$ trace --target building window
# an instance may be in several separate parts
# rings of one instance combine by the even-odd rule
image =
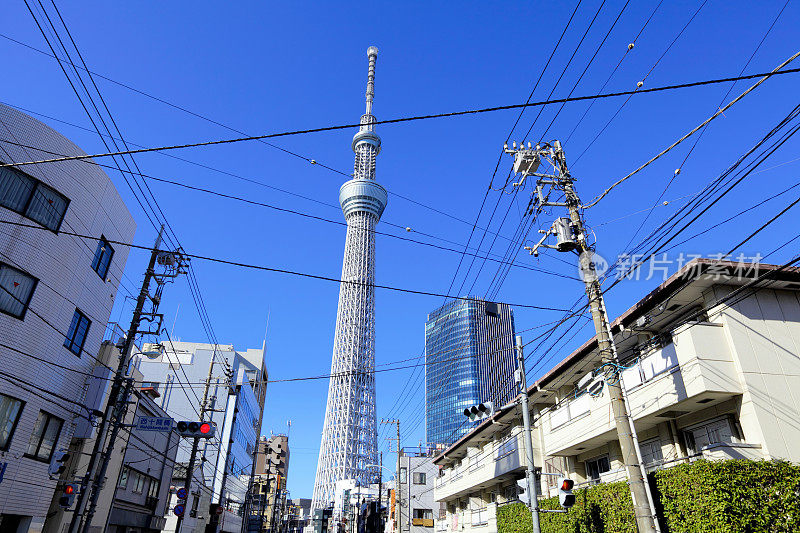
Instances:
[[[54,447],[58,439],[63,422],[63,420],[43,411],[40,411],[25,455],[34,459],[46,462],[50,462]]]
[[[488,512],[487,508],[483,502],[479,500],[474,500],[471,504],[471,526],[480,526],[488,524]]]
[[[401,467],[400,470],[400,484],[406,484],[407,482],[407,471],[406,467]]]
[[[160,489],[160,481],[154,478],[150,477],[149,480],[149,484],[147,496],[150,498],[158,498]]]
[[[125,466],[122,471],[118,483],[118,487],[122,489],[126,489],[127,487],[130,471],[129,467]]]
[[[659,462],[663,460],[663,456],[661,448],[661,444],[660,439],[657,438],[646,441],[640,443],[640,448],[643,464],[647,465],[653,463]]]
[[[413,475],[413,483],[419,485],[425,485],[426,483],[426,474],[422,472],[414,472]]]
[[[103,279],[105,279],[108,272],[111,261],[114,254],[114,249],[103,236],[102,237],[98,242],[98,246],[91,265],[92,269]]]
[[[131,470],[130,476],[132,480],[133,484],[132,488],[132,492],[140,494],[144,492],[145,477],[144,475],[134,470]]]
[[[16,212],[38,223],[55,232],[59,229],[69,203],[68,199],[50,187],[26,174],[12,167],[0,167],[0,205]]]
[[[412,518],[417,519],[426,519],[433,520],[433,513],[432,509],[413,509],[413,514]]]
[[[688,447],[692,453],[698,453],[704,448],[712,444],[725,443],[731,443],[735,442],[735,435],[728,417],[706,422],[700,425],[684,430]]]
[[[4,451],[8,450],[12,438],[21,414],[24,403],[22,401],[12,397],[0,394],[0,450]]]
[[[610,471],[610,464],[608,455],[605,455],[586,461],[586,472],[588,480],[599,481],[600,479],[600,474]]]
[[[80,356],[91,322],[86,316],[77,309],[76,309],[66,338],[63,345],[76,355]]]
[[[38,280],[26,273],[7,264],[0,263],[0,311],[19,319],[23,320]]]

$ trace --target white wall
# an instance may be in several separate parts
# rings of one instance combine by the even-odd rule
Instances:
[[[63,234],[73,232],[131,243],[136,225],[109,178],[96,166],[78,160],[54,164],[24,166],[25,172],[54,188],[70,200],[59,234],[43,229],[24,228],[0,223],[0,260],[27,272],[40,280],[23,321],[0,313],[0,342],[74,371],[62,369],[0,346],[1,371],[12,373],[20,381],[16,386],[0,376],[0,393],[12,396],[25,402],[20,421],[13,435],[8,452],[0,452],[0,463],[8,463],[0,488],[0,512],[34,517],[32,531],[40,529],[56,485],[47,475],[48,464],[24,457],[40,408],[65,420],[56,448],[67,448],[78,417],[73,411],[84,414],[73,402],[81,402],[85,393],[86,377],[83,373],[91,373],[94,361],[90,355],[97,356],[129,249],[120,245],[113,245],[115,252],[108,274],[109,283],[102,279],[90,267],[98,243]],[[0,105],[0,138],[62,154],[76,155],[84,153],[64,137],[38,121],[6,106]],[[62,346],[76,307],[92,320],[84,347],[86,353],[78,357]],[[0,162],[19,162],[47,158],[48,153],[22,148],[0,141]],[[0,220],[36,226],[36,222],[0,206]],[[67,399],[59,399],[48,393],[59,394]]]

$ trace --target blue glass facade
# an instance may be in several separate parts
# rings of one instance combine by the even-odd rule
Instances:
[[[515,387],[512,376],[517,364],[514,354],[514,328],[513,313],[509,306],[476,300],[455,300],[447,303],[429,314],[425,329],[426,438],[429,444],[450,444],[468,432],[476,423],[465,422],[464,409],[481,402],[492,401],[498,407],[508,402],[514,395]]]

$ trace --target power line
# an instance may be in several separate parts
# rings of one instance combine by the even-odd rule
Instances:
[[[635,91],[621,91],[601,94],[581,96],[518,104],[513,104],[434,114],[422,115],[375,121],[372,125],[399,123],[476,114],[570,102],[600,99],[637,94],[642,94],[697,87],[743,80],[789,74],[800,72],[800,68],[777,71],[767,72],[732,77],[711,79],[657,87]],[[330,131],[360,127],[360,124],[353,123],[340,125],[294,130],[262,135],[164,146],[84,155],[70,156],[61,158],[15,163],[17,166],[112,156],[145,153],[196,147],[201,147],[234,143],[248,141]],[[7,164],[0,164],[0,167],[11,166]]]
[[[355,281],[346,281],[331,277],[253,264],[234,261],[216,257],[181,252],[183,256],[190,258],[197,259],[245,268],[286,274],[338,283],[361,284]],[[445,296],[444,294],[438,293],[377,284],[369,284],[373,287],[400,292],[429,296]],[[560,308],[534,305],[529,304],[505,303],[511,306],[550,311],[565,311]],[[4,224],[35,229],[46,230],[44,227],[10,221],[0,220],[0,224]],[[146,246],[106,239],[106,242],[138,249],[153,250]],[[60,234],[74,236],[97,241],[100,237],[70,232],[60,232]],[[449,297],[455,299],[469,301],[478,301],[474,298],[464,297]]]
[[[247,135],[244,131],[238,129],[141,90],[65,60],[61,60],[77,69],[82,70],[93,76],[100,78],[166,105],[236,133]],[[246,177],[173,155],[168,156],[194,165],[254,183],[317,203],[334,207],[339,207],[255,180]],[[352,174],[332,167],[322,163],[318,160],[292,151],[277,145],[260,140],[264,144],[303,160],[309,163],[346,177],[351,178]],[[387,189],[389,194],[464,224],[471,225],[469,221],[391,190]],[[1,37],[53,59],[60,60],[57,57],[45,51],[1,33]],[[31,113],[75,127],[91,131],[95,131],[50,116],[25,109],[18,106],[11,106],[26,112]],[[131,146],[144,147],[135,143],[128,142]],[[385,220],[381,221],[387,224],[392,224]]]
[[[704,0],[681,29],[664,51],[637,85],[637,89],[630,95],[625,100],[616,111],[595,136],[592,140],[576,159],[572,163],[572,167],[576,166],[578,162],[597,140],[608,127],[615,119],[630,100],[633,94],[637,92],[644,92],[639,90],[649,76],[693,21],[708,1]],[[660,7],[660,2],[653,11],[637,37],[638,38],[641,33]]]
[[[755,89],[770,77],[769,73],[722,108],[718,109],[714,114],[663,150],[654,156],[635,170],[618,180],[588,204],[581,206],[585,209],[591,208],[595,205],[614,189],[625,181],[645,168],[677,146],[689,137],[708,124],[717,117],[722,114],[745,96]],[[773,72],[774,73],[784,66],[788,64],[800,55],[800,51],[798,51],[778,66]]]
[[[199,192],[245,203],[311,219],[346,227],[346,222],[315,215],[254,200],[201,187],[195,186],[172,180],[141,173],[141,177]],[[461,253],[459,250],[439,245],[372,229],[371,233],[434,248],[445,251]],[[576,281],[578,278],[538,267],[513,262],[514,266]],[[24,145],[5,139],[0,138],[0,142],[26,147],[54,155],[54,152],[35,147]],[[465,254],[500,263],[504,261],[475,253],[464,252]],[[112,168],[111,166],[87,160],[81,162],[107,168]],[[432,235],[427,235],[433,238],[440,238]],[[428,234],[416,232],[424,235]],[[399,228],[403,227],[394,225]]]
[[[788,5],[789,0],[785,0],[787,1],[777,14],[748,59],[742,67],[739,74],[742,74],[746,70],[772,30],[783,12]],[[701,131],[677,168],[682,169],[693,152],[703,137],[708,128],[709,124],[706,124]],[[623,249],[627,249],[638,235],[646,223],[652,212],[651,208],[642,221]],[[679,171],[675,171],[659,196],[653,204],[653,208],[656,207],[667,192],[669,188],[678,176]],[[719,110],[735,87],[737,83],[733,83],[728,89],[725,94],[720,100],[716,108]]]
[[[144,197],[155,218],[162,221],[172,236],[166,235],[167,241],[172,240],[176,248],[180,248],[176,233],[167,219],[156,198],[145,181],[140,185],[124,157],[124,163],[137,187]],[[216,339],[195,274],[190,264],[188,276],[188,284],[202,325],[209,339],[214,339],[214,354],[216,358]],[[91,104],[116,148],[119,148],[99,109],[84,82],[49,16],[39,0],[42,12],[49,22],[53,32],[61,45],[68,64],[72,66],[76,77],[84,89]],[[83,70],[88,73],[90,81],[121,141],[125,149],[129,148],[116,123],[73,38],[56,5],[52,2],[58,16],[83,66]],[[59,59],[59,65],[70,83],[96,129],[103,143],[107,146],[105,139],[84,104],[62,64]],[[159,228],[146,211],[135,190],[131,186],[131,190],[154,228]],[[28,8],[51,49],[55,53],[50,42],[29,6]],[[132,162],[141,178],[141,172],[134,158],[130,157]],[[122,173],[126,183],[130,184]],[[150,200],[146,199],[149,192]]]
[[[619,68],[622,63],[648,25],[664,0],[660,0],[636,35],[628,46],[620,59],[608,77],[600,88],[597,94],[601,94]],[[594,105],[595,101],[593,100],[587,108],[563,143],[566,145]]]
[[[184,158],[165,152],[158,152],[162,155],[202,168],[270,189],[311,202],[341,211],[341,207],[337,204],[330,203],[269,184],[259,180]],[[381,223],[396,228],[402,231],[416,234],[452,244],[461,245],[461,243],[405,225],[395,223],[382,218]],[[95,131],[77,124],[6,102],[0,103],[29,114],[38,116],[79,129],[95,133]],[[419,202],[411,198],[387,190],[390,194],[426,208],[452,219],[467,225],[473,224],[461,218]],[[105,168],[114,169],[115,167],[90,160],[84,160],[84,162]],[[29,148],[53,155],[65,155],[35,147],[27,146]],[[142,177],[155,180],[162,179],[141,172]],[[493,234],[497,234],[479,225],[477,229],[486,230]],[[128,144],[133,146],[142,147],[143,145],[130,142]],[[497,236],[503,239],[512,240],[502,234]],[[26,146],[19,143],[11,143],[20,146]],[[122,287],[130,294],[126,287]]]
[[[670,217],[639,244],[635,249],[640,249],[652,238],[656,241],[662,237],[655,237],[659,231],[667,226],[670,221],[675,220],[672,224],[662,235],[666,239],[659,245],[654,243],[646,253],[642,254],[642,260],[631,265],[629,272],[633,272],[639,268],[665,246],[674,239],[740,183],[787,141],[800,130],[800,126],[796,126],[786,133],[769,148],[765,148],[757,157],[757,160],[748,164],[749,169],[741,172],[737,179],[730,175],[740,166],[743,161],[792,120],[800,116],[800,105],[798,105],[775,127],[769,132],[725,171],[708,185],[704,191],[704,197],[693,201],[694,205],[690,207],[686,206]],[[730,183],[724,191],[715,198],[687,223],[671,236],[666,238],[667,234],[683,220],[687,218],[694,209],[699,207],[704,199],[710,198],[717,187],[721,187]],[[624,278],[618,278],[606,291],[610,290]],[[678,216],[682,211],[686,211],[679,219]],[[724,182],[727,177],[728,181]]]
[[[478,226],[480,218],[491,190],[498,190],[502,193],[506,187],[511,176],[511,171],[509,170],[503,187],[499,189],[493,188],[493,183],[495,178],[504,154],[501,149],[497,161],[488,186],[486,190],[466,244],[463,250],[466,252]],[[526,105],[530,102],[544,75],[572,22],[581,4],[581,0],[579,0],[576,5],[562,31],[536,81],[526,101]],[[480,249],[490,227],[502,199],[503,195],[501,194],[498,198],[494,208],[489,217],[477,248]],[[448,289],[447,294],[449,295],[458,276],[466,254],[462,254]],[[469,276],[475,261],[475,257],[473,256],[465,274],[462,282],[458,291],[460,294]],[[506,141],[510,138],[520,121],[527,107],[521,108],[516,120],[507,136]],[[516,189],[514,196],[511,201],[505,216],[499,227],[498,232],[502,230],[502,226],[515,199],[518,192]],[[437,392],[437,396],[433,401],[437,401],[445,389],[440,386]],[[547,98],[551,97],[556,86],[553,87]],[[496,239],[492,241],[489,251],[490,253]],[[485,264],[485,259],[481,265],[481,270]],[[409,378],[409,382],[414,376],[414,372]],[[541,108],[536,118],[541,114]],[[513,238],[510,242],[514,242]]]

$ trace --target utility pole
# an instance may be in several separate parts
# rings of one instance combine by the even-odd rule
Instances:
[[[216,344],[210,360],[209,369],[204,385],[204,390],[202,402],[200,408],[200,423],[205,422],[205,416],[208,410],[213,410],[213,404],[209,409],[209,395],[215,362],[216,350]],[[199,445],[200,437],[191,438],[193,439],[189,462],[187,466],[186,477],[184,486],[187,496],[187,508],[189,508],[189,497],[194,497],[199,498],[200,494],[194,495],[191,492],[191,483],[193,476],[194,466]],[[178,516],[176,524],[176,533],[181,533],[181,528],[186,511]],[[216,399],[216,395],[212,399],[212,404]],[[224,490],[224,486],[221,486],[221,494]]]
[[[579,264],[584,283],[595,328],[599,352],[603,361],[618,366],[619,362],[606,310],[601,287],[593,259],[593,246],[589,245],[581,213],[582,207],[578,196],[574,189],[574,179],[570,176],[560,141],[556,140],[551,144],[544,143],[533,148],[529,142],[527,150],[521,142],[519,150],[504,146],[504,152],[515,155],[514,171],[523,173],[522,181],[514,186],[520,186],[528,176],[537,176],[536,188],[532,202],[537,212],[545,206],[567,207],[569,218],[557,218],[553,225],[536,245],[528,250],[533,255],[538,255],[538,247],[553,248],[562,252],[575,251],[579,257]],[[632,418],[629,413],[626,395],[622,387],[622,379],[606,381],[622,455],[632,496],[635,518],[639,533],[660,533],[651,491],[647,482]],[[554,167],[555,175],[543,174],[537,171],[542,159],[549,160]],[[554,190],[564,194],[564,202],[549,201],[549,194]],[[557,240],[555,246],[542,244],[549,235],[555,235]],[[547,186],[547,193],[542,192]]]
[[[85,532],[89,528],[96,509],[98,498],[103,487],[111,453],[127,412],[127,406],[132,384],[130,378],[126,377],[136,334],[146,333],[157,334],[159,332],[143,331],[139,330],[143,316],[150,316],[153,320],[158,319],[159,328],[164,316],[157,314],[165,279],[183,273],[184,260],[179,252],[170,253],[159,250],[164,229],[162,224],[153,248],[128,331],[121,348],[119,360],[106,406],[86,472],[81,482],[81,488],[75,510],[68,529],[69,533]],[[150,283],[155,278],[158,285],[154,296],[149,295]],[[167,267],[167,272],[157,274],[155,270],[157,260],[160,265]],[[152,309],[150,313],[143,311],[148,299],[152,302]]]
[[[382,452],[379,452],[379,465],[381,466],[378,470],[378,478],[379,476],[378,485],[378,499],[377,503],[378,507],[379,522],[381,525],[380,529],[378,533],[383,533],[383,519],[382,506],[381,502],[382,498]]]
[[[401,483],[401,478],[400,474],[401,470],[401,452],[400,429],[400,423],[399,419],[381,419],[382,424],[396,424],[397,456],[397,471],[395,487],[396,493],[396,505],[395,503],[397,519],[397,533],[402,533],[401,521],[402,513],[401,490],[400,491]]]
[[[527,493],[529,496],[532,519],[532,533],[541,533],[539,512],[538,495],[538,484],[535,471],[532,439],[525,367],[525,361],[523,353],[522,337],[517,334],[515,347],[517,352],[518,368],[515,372],[515,376],[520,392],[520,406],[522,413],[524,434],[523,438],[526,460],[526,471]]]

